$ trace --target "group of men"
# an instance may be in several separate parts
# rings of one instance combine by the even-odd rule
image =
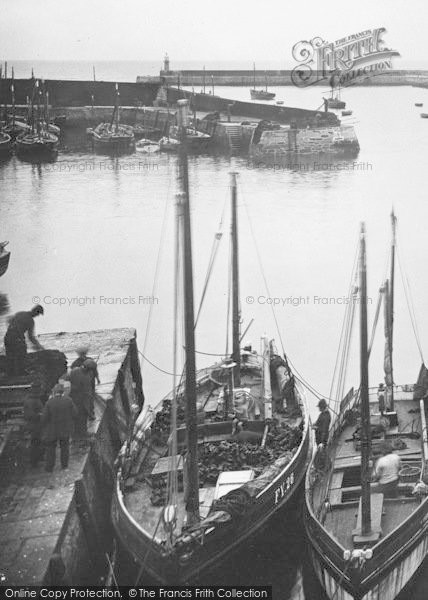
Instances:
[[[37,387],[33,388],[29,397],[24,403],[24,417],[31,435],[31,450],[30,461],[32,466],[36,467],[43,456],[46,452],[46,471],[52,472],[55,464],[56,449],[59,443],[61,465],[64,470],[68,467],[70,438],[82,439],[86,437],[88,420],[95,420],[94,402],[95,398],[95,382],[99,382],[97,366],[95,361],[87,357],[88,348],[82,348],[77,349],[78,358],[72,363],[70,371],[65,373],[53,389],[46,403],[42,404]]]
[[[87,436],[87,421],[95,419],[94,403],[95,397],[95,384],[100,382],[96,362],[88,356],[89,347],[83,346],[76,349],[78,356],[67,373],[64,373],[53,388],[48,400],[43,405],[39,384],[33,383],[30,394],[24,402],[24,416],[31,439],[30,463],[34,468],[46,454],[46,471],[52,472],[55,464],[56,450],[59,443],[61,465],[63,469],[68,469],[70,437],[81,438]],[[4,340],[8,375],[14,377],[26,374],[27,358],[26,334],[37,350],[44,350],[34,333],[34,318],[44,314],[43,306],[36,305],[29,311],[18,312],[10,320]]]

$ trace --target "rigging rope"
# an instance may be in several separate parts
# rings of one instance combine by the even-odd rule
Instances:
[[[409,282],[402,263],[401,256],[399,250],[398,244],[396,244],[398,261],[400,270],[401,277],[405,293],[407,305],[416,342],[419,352],[422,363],[425,364],[423,353],[418,330],[415,311]]]
[[[288,356],[285,352],[284,346],[273,302],[270,306],[277,332],[283,354],[287,358],[287,362],[291,365],[293,372],[298,377],[296,377],[300,382],[303,385],[318,399],[322,398],[330,402],[330,398],[317,391],[314,387],[309,384],[299,372]],[[243,204],[246,212],[251,234],[256,252],[258,262],[267,295],[272,298],[267,282],[261,259],[261,258],[257,242],[247,204],[244,197],[244,193],[241,194]]]
[[[162,253],[164,245],[164,241],[166,229],[169,206],[169,197],[170,183],[169,181],[165,204],[163,219],[161,229],[161,233],[159,246],[157,256],[155,269],[155,273],[152,290],[152,298],[156,297],[160,264],[161,260]],[[143,346],[143,351],[142,355],[143,359],[146,351],[150,330],[152,318],[153,310],[154,303],[150,303],[149,313],[148,318]],[[144,362],[142,366],[143,369]]]

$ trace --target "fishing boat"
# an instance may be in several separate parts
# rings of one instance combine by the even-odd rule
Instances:
[[[4,275],[8,268],[10,257],[10,252],[5,249],[9,242],[5,241],[7,242],[0,242],[0,276]]]
[[[19,134],[16,138],[15,146],[17,155],[23,157],[27,156],[45,158],[49,158],[56,154],[58,147],[58,137],[49,131],[45,121],[46,107],[45,109],[46,98],[43,97],[43,93],[38,80],[36,80],[34,85],[29,112],[29,119],[30,131]]]
[[[277,94],[268,91],[267,75],[265,75],[265,90],[261,89],[256,89],[256,75],[255,62],[253,65],[253,87],[250,91],[250,95],[252,100],[273,100]]]
[[[171,393],[154,409],[143,409],[130,429],[131,433],[121,449],[112,506],[112,521],[120,545],[135,561],[138,573],[136,581],[149,574],[159,582],[172,584],[187,583],[216,568],[260,531],[279,510],[288,507],[297,497],[311,453],[309,422],[303,393],[291,370],[286,356],[278,354],[273,341],[263,336],[260,353],[241,341],[247,332],[240,333],[238,229],[236,173],[231,174],[231,280],[230,293],[232,341],[223,358],[211,367],[196,371],[195,322],[193,296],[192,257],[188,170],[186,148],[187,100],[180,100],[178,118],[181,134],[179,179],[182,192],[178,195],[175,244],[175,281],[174,307],[184,306],[184,340],[179,339],[181,320],[175,308],[173,343],[174,362]],[[184,345],[183,372],[178,366],[177,353]],[[222,235],[216,232],[213,249],[217,247]]]
[[[115,154],[125,152],[129,152],[133,150],[135,141],[133,127],[126,125],[120,123],[120,114],[119,95],[118,83],[116,85],[115,105],[110,123],[100,123],[94,130],[86,130],[91,134],[93,141],[95,150],[104,153],[111,153]]]
[[[353,111],[351,110],[344,110],[341,112],[342,116],[351,116],[353,113]]]
[[[418,107],[422,107],[423,105],[424,104],[419,102],[414,104],[416,105],[414,106]]]
[[[421,113],[421,118],[428,118],[428,113]]]
[[[202,132],[198,130],[194,127],[189,126],[186,130],[186,139],[187,149],[190,151],[201,151],[206,150],[212,140],[212,136],[206,133]],[[176,140],[180,143],[180,131],[178,126],[174,125],[169,128],[169,133],[168,137]]]
[[[361,230],[358,266],[350,291],[349,299],[353,306],[348,305],[344,323],[345,327],[338,356],[340,366],[338,382],[335,386],[335,411],[338,415],[331,428],[327,445],[317,450],[306,477],[306,491],[305,522],[314,569],[329,598],[336,600],[395,600],[411,581],[428,552],[428,451],[427,424],[428,372],[425,366],[421,368],[417,384],[395,385],[393,374],[394,275],[396,246],[396,219],[392,213],[392,235],[389,278],[381,287],[370,343],[367,328],[366,245],[364,225]],[[385,381],[376,388],[369,388],[368,363],[382,302],[385,316]],[[357,392],[352,389],[343,396],[355,305],[360,307],[360,382]],[[381,451],[400,457],[399,478],[392,476],[390,483],[374,483],[372,475],[378,474],[377,461]]]
[[[13,141],[10,135],[9,135],[5,132],[0,130],[0,158],[4,158],[10,156],[13,151]]]
[[[12,104],[11,115],[7,110],[7,106],[5,106],[5,119],[1,126],[2,131],[11,137],[14,142],[17,136],[23,133],[29,132],[31,128],[28,124],[16,118],[16,109],[15,94],[14,77],[13,70],[12,73],[12,82],[10,87]]]
[[[341,92],[340,87],[336,87],[334,84],[334,80],[332,77],[330,81],[331,90],[330,97],[326,98],[323,98],[324,104],[326,110],[333,109],[338,109],[338,110],[346,108],[346,104],[341,98]]]

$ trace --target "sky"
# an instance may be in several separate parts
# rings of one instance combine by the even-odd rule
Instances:
[[[0,26],[0,60],[159,60],[167,50],[173,63],[181,61],[242,61],[267,60],[282,67],[292,64],[291,49],[296,42],[319,36],[330,42],[360,31],[383,26],[388,30],[384,37],[387,46],[400,52],[402,59],[396,59],[394,66],[398,68],[424,63],[427,54],[428,4],[423,0],[359,0],[358,4],[340,0],[292,2],[285,0],[162,0],[158,2],[142,0],[0,0],[1,15]]]

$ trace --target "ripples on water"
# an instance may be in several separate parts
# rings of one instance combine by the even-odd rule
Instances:
[[[328,395],[344,309],[342,298],[346,297],[361,219],[367,222],[370,315],[373,319],[379,285],[384,277],[389,241],[389,215],[393,204],[398,215],[400,251],[412,288],[422,342],[426,349],[428,333],[426,251],[428,212],[425,175],[428,150],[428,122],[421,119],[413,103],[426,100],[427,91],[409,88],[356,88],[344,92],[362,149],[354,164],[329,160],[320,168],[304,168],[302,160],[283,169],[256,168],[243,157],[205,156],[189,158],[192,211],[196,299],[200,296],[213,241],[224,205],[228,214],[229,170],[239,171],[241,282],[243,328],[255,318],[247,336],[256,347],[264,331],[279,340],[265,297],[272,296],[282,299],[276,313],[284,345],[294,365],[315,388]],[[10,240],[11,258],[8,273],[0,279],[0,291],[7,298],[12,312],[30,307],[38,297],[45,307],[45,316],[35,324],[39,332],[136,326],[142,351],[156,260],[165,211],[166,224],[157,296],[146,353],[152,362],[170,372],[172,368],[171,340],[173,309],[173,208],[176,185],[176,156],[161,154],[145,156],[135,154],[115,159],[93,155],[74,134],[63,139],[65,150],[54,163],[36,165],[13,158],[0,165],[0,239]],[[226,242],[221,248],[197,331],[197,347],[201,352],[224,353],[228,251]],[[396,381],[414,383],[420,364],[401,286],[397,284],[395,347]],[[143,373],[146,397],[153,404],[171,388],[171,379],[145,363]],[[278,99],[284,97],[287,104],[316,108],[320,103],[320,90],[276,89]],[[382,378],[382,327],[371,358],[371,384],[376,385]],[[247,216],[251,219],[270,292],[265,289]],[[355,344],[350,372],[349,386],[357,380],[358,354]],[[247,98],[248,89],[215,90],[228,97]],[[212,359],[200,353],[198,367],[209,365]],[[315,298],[337,298],[325,304]],[[263,555],[271,558],[268,541]],[[255,561],[263,572],[263,557]],[[282,569],[280,558],[272,567]],[[3,314],[0,327],[6,328]],[[245,302],[250,295],[256,302]]]

